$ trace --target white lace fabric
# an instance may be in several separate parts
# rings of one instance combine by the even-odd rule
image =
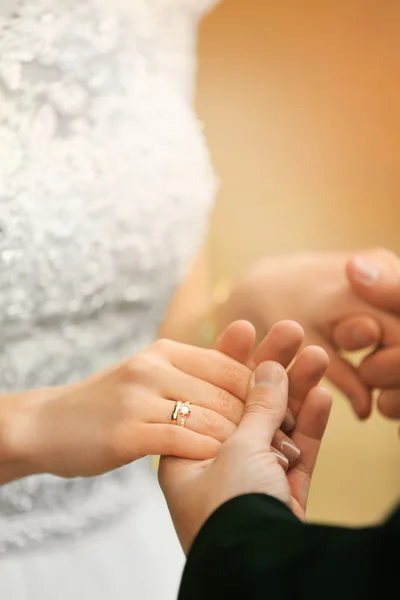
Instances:
[[[0,7],[0,394],[75,381],[141,348],[153,340],[173,292],[185,274],[203,236],[216,185],[200,126],[191,109],[198,18],[215,2],[202,0],[2,0]],[[0,552],[42,541],[52,536],[74,533],[110,518],[139,498],[143,468],[138,464],[100,478],[66,481],[50,476],[35,476],[0,488]]]

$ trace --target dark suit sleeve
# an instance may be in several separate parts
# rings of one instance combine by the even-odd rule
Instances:
[[[297,519],[288,508],[275,499],[268,496],[255,494],[235,498],[218,509],[205,524],[196,539],[190,552],[181,585],[179,600],[203,600],[266,599],[289,600],[297,599],[350,600],[372,598],[383,599],[397,597],[399,590],[400,546],[400,514],[398,510],[383,526],[362,529],[355,529],[304,524]]]

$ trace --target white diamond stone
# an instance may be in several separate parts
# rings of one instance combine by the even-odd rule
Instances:
[[[189,406],[185,405],[183,405],[180,410],[180,411],[183,416],[187,416],[189,414],[190,410]]]

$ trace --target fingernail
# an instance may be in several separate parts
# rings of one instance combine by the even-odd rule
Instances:
[[[292,431],[295,425],[295,419],[292,414],[291,411],[287,410],[284,420],[281,427],[282,431],[286,432],[287,433]]]
[[[362,402],[358,399],[358,397],[351,394],[348,394],[348,399],[349,399],[354,412],[357,417],[361,420],[366,420],[369,416],[370,412],[368,408],[364,406]]]
[[[369,338],[367,334],[366,336],[365,328],[362,326],[355,326],[351,331],[351,336],[354,342],[359,346],[366,346],[372,343],[370,337]]]
[[[352,408],[357,417],[359,417],[359,402],[358,397],[352,394],[346,394],[348,399],[350,402]]]
[[[286,441],[282,441],[279,446],[281,450],[281,452],[285,455],[288,460],[290,465],[293,465],[298,462],[299,458],[300,458],[301,452],[297,446],[293,443]]]
[[[360,256],[353,258],[352,264],[356,272],[355,277],[362,283],[368,285],[375,285],[378,281],[387,285],[396,285],[399,281],[399,275],[394,268],[390,268],[388,265],[375,261],[370,260]]]
[[[289,461],[287,457],[283,454],[274,448],[271,448],[272,453],[273,453],[277,456],[279,464],[280,464],[282,468],[286,471],[289,469]]]
[[[370,261],[362,257],[356,257],[352,262],[357,274],[357,279],[363,283],[371,285],[377,282],[379,278],[380,274],[380,268],[377,264]]]
[[[284,370],[282,366],[275,362],[269,361],[270,362],[265,362],[258,366],[254,373],[254,383],[255,387],[275,387],[281,384],[284,374]]]

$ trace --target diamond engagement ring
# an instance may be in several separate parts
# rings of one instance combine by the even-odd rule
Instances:
[[[180,420],[179,425],[184,427],[187,419],[191,415],[191,410],[190,401],[183,403],[179,401],[175,403],[175,405],[171,417],[171,424],[178,424],[178,418],[180,415]]]

